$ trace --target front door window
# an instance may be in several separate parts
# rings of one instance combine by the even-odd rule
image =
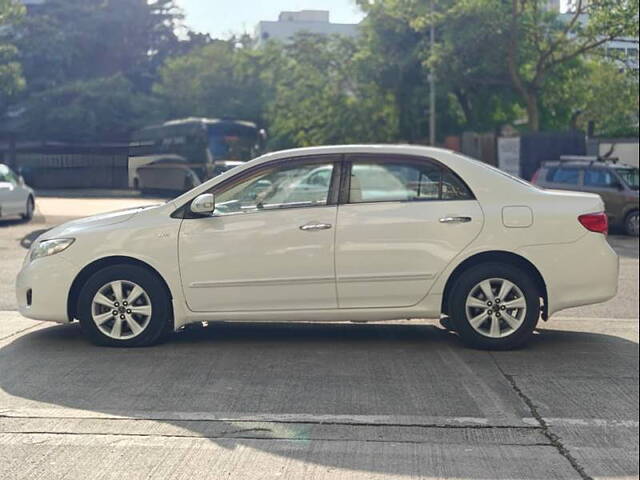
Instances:
[[[301,207],[322,206],[327,204],[333,170],[333,163],[310,163],[281,166],[277,166],[264,170],[229,187],[220,192],[216,192],[216,213],[220,215],[254,212],[264,210]]]

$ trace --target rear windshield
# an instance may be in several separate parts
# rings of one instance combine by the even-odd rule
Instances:
[[[543,190],[542,188],[527,181],[521,178],[506,172],[498,168],[491,165],[464,155],[460,155],[479,164],[490,170],[491,170],[520,184],[535,190]]]

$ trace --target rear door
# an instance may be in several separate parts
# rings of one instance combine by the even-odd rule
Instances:
[[[405,307],[416,304],[427,294],[437,277],[458,253],[466,247],[480,232],[483,224],[483,213],[472,193],[460,178],[440,163],[424,158],[376,155],[354,155],[347,158],[337,218],[336,243],[336,276],[339,308]]]

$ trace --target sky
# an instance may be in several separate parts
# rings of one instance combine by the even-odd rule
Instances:
[[[355,4],[355,0],[177,0],[177,4],[182,8],[185,14],[185,24],[193,30],[205,33],[209,33],[215,38],[227,38],[234,34],[248,33],[253,34],[256,24],[262,20],[277,20],[280,11],[311,9],[330,11],[330,21],[334,23],[358,23],[364,16]]]

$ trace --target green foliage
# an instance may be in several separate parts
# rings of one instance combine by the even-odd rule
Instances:
[[[287,44],[271,42],[257,50],[247,35],[227,41],[213,40],[207,35],[188,32],[179,38],[176,33],[181,17],[174,0],[49,0],[21,20],[22,9],[13,0],[0,0],[0,113],[11,103],[21,103],[25,138],[76,141],[126,140],[131,129],[163,120],[188,116],[229,117],[251,120],[268,129],[271,148],[338,143],[400,142],[425,143],[428,131],[430,75],[436,77],[437,131],[439,139],[468,130],[495,131],[505,124],[528,122],[528,129],[566,130],[570,125],[581,127],[593,119],[602,135],[638,134],[638,73],[621,72],[618,65],[594,60],[602,45],[612,37],[638,35],[638,0],[573,0],[574,12],[561,16],[547,9],[548,0],[355,0],[367,14],[357,39],[300,34]],[[436,44],[430,44],[430,27],[435,26]]]
[[[112,77],[72,83],[33,95],[27,104],[26,115],[26,129],[32,138],[76,142],[128,141],[131,130],[142,127],[150,122],[149,113],[154,110],[153,100],[135,91],[131,82],[121,75]]]
[[[15,31],[16,42],[21,53],[20,59],[24,69],[30,91],[35,92],[60,86],[65,83],[124,74],[141,90],[149,88],[158,66],[177,49],[179,43],[175,31],[176,22],[179,17],[172,0],[49,0],[36,11],[30,13]]]
[[[622,69],[618,62],[592,59],[588,61],[581,62],[564,72],[563,82],[548,89],[548,93],[543,100],[543,109],[546,113],[547,119],[544,123],[548,129],[567,127],[573,119],[576,127],[586,131],[588,121],[595,121],[596,135],[608,137],[637,137],[639,104],[638,87],[638,71]]]
[[[18,52],[15,46],[12,42],[9,34],[12,28],[21,20],[24,10],[22,6],[10,0],[0,0],[0,116],[8,105],[10,100],[18,94],[23,89],[25,84],[20,63],[17,60]]]
[[[260,75],[260,58],[258,53],[240,47],[233,41],[215,41],[200,48],[195,49],[186,55],[168,59],[159,72],[159,80],[152,89],[163,105],[163,118],[179,118],[191,116],[214,117],[221,117],[225,116],[257,121],[261,120],[263,99]]]
[[[266,117],[269,126],[272,148],[345,143],[389,142],[397,138],[398,116],[392,97],[364,75],[358,67],[358,48],[352,40],[338,37],[332,38],[300,33],[291,44],[279,48],[273,44],[268,55],[269,70],[266,74],[271,87],[273,98],[266,104]]]
[[[621,70],[618,65],[614,65],[608,62],[593,62],[588,65],[589,75],[581,78],[582,82],[580,88],[584,89],[583,109],[578,125],[586,129],[586,122],[592,120],[596,123],[596,135],[614,137],[638,137],[639,88],[638,71]]]
[[[527,110],[529,129],[538,130],[541,126],[540,109],[547,87],[559,84],[553,80],[566,74],[566,67],[576,60],[595,51],[609,40],[619,36],[638,36],[638,0],[579,0],[572,2],[573,12],[562,16],[548,9],[546,0],[436,0],[429,2],[418,0],[360,0],[359,4],[374,18],[383,15],[406,24],[424,40],[417,43],[420,55],[427,65],[456,97],[469,127],[474,128],[488,127],[515,117],[523,107]],[[435,24],[437,31],[437,45],[432,49],[427,39],[430,26]]]

